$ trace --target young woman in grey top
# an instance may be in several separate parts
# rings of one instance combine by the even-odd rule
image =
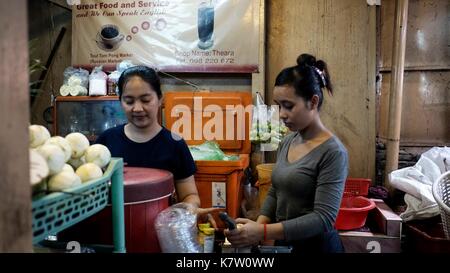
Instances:
[[[297,59],[297,66],[285,68],[277,76],[273,93],[274,100],[280,107],[280,117],[292,133],[285,137],[278,150],[277,161],[272,174],[272,185],[261,209],[261,213],[256,222],[245,219],[237,219],[238,223],[245,224],[240,228],[233,231],[225,231],[225,235],[234,246],[239,247],[254,245],[263,240],[275,240],[277,244],[293,245],[295,252],[344,252],[338,233],[333,227],[339,208],[348,172],[348,155],[345,147],[321,122],[319,113],[323,100],[322,89],[326,88],[331,96],[332,88],[326,63],[308,54],[302,54]]]

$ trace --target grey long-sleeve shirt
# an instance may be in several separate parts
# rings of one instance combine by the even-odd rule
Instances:
[[[270,218],[272,222],[282,222],[286,241],[303,240],[333,229],[335,221],[340,205],[348,172],[348,157],[346,149],[335,135],[315,148],[302,158],[294,162],[290,163],[287,158],[290,145],[297,133],[291,133],[285,137],[280,145],[277,156],[277,162],[272,172],[272,185],[269,190],[265,201],[261,209],[261,214]]]

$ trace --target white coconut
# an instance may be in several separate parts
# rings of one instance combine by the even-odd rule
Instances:
[[[87,148],[85,155],[86,162],[91,163],[93,163],[97,165],[101,168],[105,167],[110,162],[111,158],[111,154],[108,148],[105,146],[101,144],[94,144]]]
[[[70,159],[72,154],[72,150],[71,146],[68,141],[64,138],[60,136],[55,136],[53,137],[52,137],[45,142],[45,144],[53,144],[59,146],[64,153],[65,155],[65,162],[66,162]]]
[[[49,174],[49,169],[46,161],[44,157],[35,150],[30,148],[29,152],[30,158],[30,184],[33,186],[38,184],[44,180]]]
[[[103,173],[100,167],[97,165],[93,163],[86,163],[82,165],[76,170],[76,174],[81,178],[81,180],[83,183],[88,181],[102,177]]]
[[[81,181],[80,177],[73,172],[67,171],[63,171],[51,176],[48,182],[48,189],[51,191],[60,191],[68,189],[82,184]]]
[[[89,146],[90,145],[88,139],[83,134],[76,132],[75,133],[71,133],[66,136],[65,138],[69,143],[72,149],[72,153],[71,157],[74,158],[79,158],[84,155],[84,154],[86,150]]]
[[[85,158],[83,155],[82,157],[78,158],[70,158],[68,162],[67,163],[75,169],[76,169],[82,165],[86,163]]]
[[[36,148],[41,145],[42,145],[50,138],[50,134],[46,127],[39,125],[30,125],[29,128],[29,144],[30,148]]]
[[[65,164],[62,170],[63,173],[65,171],[70,172],[75,173],[75,172],[74,168],[70,165],[69,164]]]
[[[60,172],[63,168],[65,164],[65,155],[61,148],[59,146],[52,144],[46,144],[41,146],[37,149],[38,153],[42,155],[46,161],[49,169],[49,174],[52,175]]]

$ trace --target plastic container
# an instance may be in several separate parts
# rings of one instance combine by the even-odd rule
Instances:
[[[359,178],[347,178],[345,185],[344,192],[344,197],[353,196],[367,196],[369,191],[369,188],[371,184],[371,179]]]
[[[375,203],[371,200],[367,198],[363,197],[368,195],[370,184],[371,186],[371,179],[361,178],[347,178],[345,184],[344,192],[343,197],[338,214],[336,219],[335,228],[339,230],[350,230],[360,228],[365,225],[365,223],[368,213],[372,209],[376,207]]]
[[[203,249],[203,253],[212,253],[214,252],[215,228],[211,228],[209,223],[205,223],[207,224],[199,224],[198,227],[198,241],[202,247]]]
[[[195,179],[201,202],[201,207],[215,207],[222,208],[233,218],[239,217],[241,200],[243,195],[242,190],[244,179],[244,171],[249,165],[249,155],[251,151],[251,144],[249,138],[250,117],[248,112],[241,113],[239,109],[242,105],[242,110],[252,103],[251,91],[191,92],[169,91],[164,93],[164,112],[165,126],[173,132],[181,135],[188,145],[198,145],[204,143],[206,139],[216,141],[224,153],[239,155],[239,159],[234,161],[216,161],[200,160],[195,162],[197,169]],[[222,118],[223,124],[222,136],[212,135],[205,135],[205,125]],[[212,214],[219,228],[225,228],[224,223],[218,218],[218,211]],[[178,128],[181,117],[185,121],[183,131],[179,132],[172,127],[176,123]],[[238,136],[238,131],[243,135]]]
[[[275,165],[274,163],[268,163],[266,164],[260,164],[256,166],[256,167],[258,174],[258,180],[257,184],[259,185],[259,202],[261,208],[263,204],[269,189],[270,189],[272,183],[271,182],[272,171]]]
[[[118,94],[118,88],[117,84],[121,74],[117,71],[114,71],[108,75],[107,82],[107,95],[110,96],[114,96]]]
[[[441,175],[433,184],[432,189],[433,195],[439,207],[440,211],[441,218],[442,220],[443,230],[447,239],[450,239],[450,171],[448,171]]]
[[[350,196],[348,197],[343,197],[341,204],[336,221],[335,225],[336,229],[341,230],[350,230],[360,228],[364,226],[367,218],[368,212],[376,207],[375,202],[365,197],[359,196]]]
[[[405,224],[405,252],[418,253],[445,253],[450,254],[450,239],[446,239],[443,228],[443,224],[439,216],[434,217],[421,220],[416,220],[410,221]]]
[[[128,252],[160,252],[157,235],[154,226],[154,222],[159,212],[170,206],[170,199],[174,191],[173,178],[172,173],[164,170],[145,168],[125,167],[124,177],[125,189],[124,193],[125,205],[125,211],[126,243]]]
[[[173,180],[173,176],[170,172],[163,170],[148,168],[125,167],[124,170],[125,234],[125,240],[127,252],[134,253],[156,253],[161,252],[156,231],[154,226],[154,222],[159,212],[169,207],[170,203],[170,199],[174,191]],[[62,234],[65,240],[76,240],[83,243],[98,243],[108,245],[112,243],[110,234],[112,233],[111,227],[105,224],[109,222],[112,216],[111,207],[107,206],[104,210]]]

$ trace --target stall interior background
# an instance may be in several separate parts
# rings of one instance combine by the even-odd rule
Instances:
[[[383,185],[389,97],[395,1],[381,0],[381,6],[369,6],[365,1],[343,0],[314,0],[307,1],[285,0],[281,1],[261,1],[261,34],[260,72],[255,74],[171,73],[176,77],[195,84],[204,89],[238,91],[246,90],[254,95],[259,91],[264,95],[266,103],[271,104],[274,81],[279,69],[293,64],[299,53],[308,52],[323,58],[329,63],[337,95],[325,98],[325,106],[321,116],[326,126],[336,133],[348,149],[350,158],[350,177],[370,177],[378,185]],[[450,146],[450,141],[450,83],[450,6],[447,0],[410,0],[407,33],[399,168],[414,165],[421,153],[435,146]],[[13,61],[8,55],[15,50],[26,51],[31,41],[35,41],[29,59],[40,59],[47,67],[44,78],[42,73],[35,73],[30,76],[30,82],[40,80],[39,91],[30,104],[30,108],[16,116],[22,123],[41,124],[52,130],[52,117],[48,110],[63,81],[63,70],[71,64],[71,11],[66,1],[49,0],[13,1],[15,12],[0,20],[20,20],[24,22],[16,31],[28,31],[28,38],[18,33],[16,41],[3,43],[8,50],[1,50],[2,68]],[[2,146],[17,133],[24,131],[17,125],[11,125],[11,119],[18,103],[29,102],[21,93],[13,104],[7,105],[13,96],[1,93],[1,121],[11,129],[8,135],[2,136]],[[11,246],[0,245],[0,249],[20,249],[30,238],[25,234],[29,224],[28,215],[20,214],[13,220],[19,228],[15,230],[0,225],[0,229],[9,234],[16,234],[18,239]],[[9,72],[1,77],[6,79],[18,74],[17,83],[9,80],[5,88],[16,89],[27,78],[18,67],[28,61],[26,57],[13,59],[16,65],[8,66]],[[171,90],[188,91],[194,89],[190,84],[162,74],[162,92]],[[3,200],[1,208],[11,206],[28,209],[30,204],[21,201]],[[253,166],[262,160],[272,163],[275,159],[274,153],[265,154],[264,159],[257,152],[252,158]],[[19,193],[21,185],[6,184],[5,188],[13,192],[10,197],[17,199],[28,194]],[[0,168],[0,173],[20,172],[19,168],[7,164]],[[9,222],[13,219],[12,215],[0,213],[4,219],[0,223]],[[18,156],[16,162],[28,165],[25,156]],[[27,143],[26,140],[16,139],[15,144]],[[12,156],[16,152],[5,150],[5,155]],[[22,11],[28,3],[28,12]]]

